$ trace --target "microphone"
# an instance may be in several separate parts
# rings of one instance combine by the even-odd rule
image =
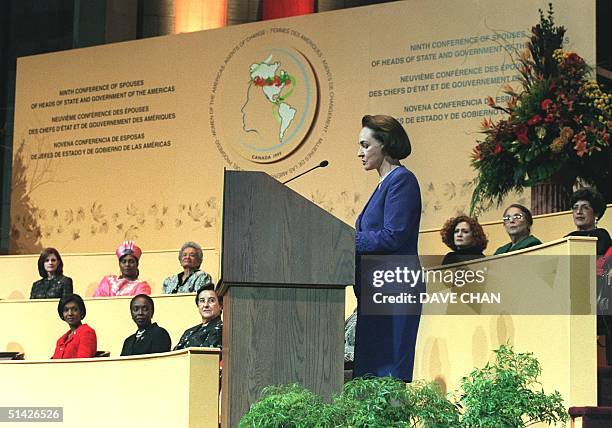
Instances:
[[[298,175],[282,183],[282,184],[286,184],[291,181],[300,177],[314,170],[314,169],[327,167],[329,164],[330,163],[326,160],[323,160],[317,165]]]

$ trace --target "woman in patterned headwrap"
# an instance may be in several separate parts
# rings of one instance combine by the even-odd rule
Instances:
[[[121,272],[121,276],[111,275],[105,276],[101,281],[93,296],[96,297],[119,296],[131,296],[141,294],[151,294],[151,286],[145,281],[138,280],[139,273],[138,266],[142,251],[133,241],[126,241],[116,249],[116,253],[119,263],[119,267]]]

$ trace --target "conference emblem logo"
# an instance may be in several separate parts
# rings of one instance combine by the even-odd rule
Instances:
[[[249,164],[269,164],[285,159],[303,145],[311,133],[317,114],[320,90],[313,66],[307,57],[299,50],[292,47],[255,43],[256,47],[241,42],[228,56],[218,72],[212,90],[209,107],[209,120],[215,144],[231,167],[249,168]],[[237,154],[244,161],[236,162],[233,154]]]

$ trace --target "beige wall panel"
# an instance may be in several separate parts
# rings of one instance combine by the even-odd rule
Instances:
[[[111,253],[101,254],[63,254],[66,274],[74,279],[75,292],[85,297],[91,296],[103,275],[119,272],[116,257]],[[28,299],[32,282],[38,279],[37,266],[38,255],[0,256],[0,271],[4,272],[0,285],[0,299]],[[163,278],[180,271],[177,259],[177,250],[167,250],[165,251],[145,251],[140,264],[141,278],[150,283],[154,294],[160,294]],[[571,212],[565,212],[547,215],[535,216],[532,232],[544,242],[558,239],[574,229]],[[423,256],[434,256],[421,259],[422,263],[428,267],[440,263],[443,255],[450,251],[441,241],[439,229],[422,230],[419,237],[419,253]],[[509,241],[501,222],[496,222],[484,222],[483,227],[490,243],[484,254],[491,255],[500,246]],[[219,251],[211,248],[204,248],[203,270],[211,274],[215,283],[219,278]],[[346,293],[346,316],[350,315],[356,305],[353,289],[349,286]],[[599,222],[599,226],[612,231],[612,215],[607,215]]]
[[[376,173],[364,174],[355,153],[361,115],[368,113],[389,113],[404,122],[413,143],[413,154],[405,163],[419,177],[423,199],[422,229],[438,228],[447,217],[467,210],[474,174],[468,164],[483,114],[490,111],[483,103],[484,96],[500,94],[501,83],[487,79],[513,79],[513,70],[500,70],[510,62],[499,40],[500,33],[514,49],[524,44],[524,33],[538,20],[537,7],[546,8],[547,1],[440,1],[413,0],[191,33],[28,57],[19,59],[16,92],[11,245],[12,253],[31,253],[48,244],[67,252],[111,251],[123,238],[134,238],[146,249],[170,248],[189,238],[205,243],[218,243],[220,186],[223,168],[263,170],[283,181],[328,158],[330,166],[291,183],[291,187],[351,225],[377,182]],[[557,22],[568,27],[568,48],[579,52],[590,62],[594,61],[594,2],[554,1]],[[254,76],[286,76],[279,86],[257,86]],[[484,214],[482,220],[498,219],[499,210]],[[529,191],[517,199],[528,201]]]
[[[24,352],[26,359],[47,359],[53,355],[57,339],[69,330],[67,324],[59,318],[57,311],[58,301],[45,299],[30,301],[0,301],[0,350]],[[110,352],[113,357],[120,355],[124,340],[136,331],[136,327],[131,318],[129,307],[130,297],[85,299],[87,314],[83,322],[96,330],[98,350]],[[184,330],[202,322],[192,294],[175,296],[154,296],[155,312],[153,320],[168,331],[172,340],[172,346],[176,346]],[[21,320],[18,328],[14,327],[16,320]]]
[[[543,372],[540,377],[544,390],[548,393],[558,390],[562,395],[566,406],[595,406],[597,402],[595,316],[540,316],[514,315],[494,316],[480,315],[428,316],[424,315],[421,320],[415,363],[414,379],[435,379],[446,392],[452,392],[459,384],[460,379],[476,367],[481,367],[494,358],[492,351],[503,344],[513,345],[516,352],[532,352],[542,365]]]
[[[543,372],[540,378],[546,391],[559,390],[567,406],[597,405],[596,355],[596,316],[588,313],[593,310],[595,299],[595,272],[584,272],[584,267],[590,265],[589,258],[595,254],[595,240],[591,238],[569,238],[546,244],[535,249],[528,249],[464,264],[457,267],[476,271],[482,269],[486,272],[484,283],[450,289],[444,284],[433,282],[427,284],[427,293],[442,292],[500,293],[502,304],[424,305],[419,330],[414,378],[435,379],[448,392],[458,387],[460,379],[476,367],[482,367],[489,359],[493,359],[492,351],[503,344],[512,344],[517,352],[532,352],[542,365]],[[581,316],[569,310],[569,302],[573,310],[583,311]]]
[[[534,223],[531,230],[533,235],[539,238],[544,243],[560,238],[577,229],[573,222],[571,211],[556,213],[546,215],[534,216]],[[441,262],[443,255],[451,251],[442,241],[440,233],[440,227],[435,229],[421,230],[419,237],[419,255],[439,255],[439,262]],[[485,255],[492,255],[496,249],[510,241],[508,236],[501,221],[490,221],[481,223],[489,241],[487,249],[484,252]],[[609,205],[607,209],[608,215],[606,215],[598,222],[598,226],[609,231],[612,231],[612,215],[610,215],[612,205]],[[430,265],[436,260],[432,257]]]
[[[533,351],[543,366],[542,382],[546,390],[559,389],[568,405],[594,405],[596,401],[595,370],[596,364],[595,315],[518,315],[510,312],[506,315],[492,315],[474,306],[460,310],[449,310],[444,315],[436,314],[426,307],[420,325],[414,378],[434,379],[451,391],[461,377],[474,367],[484,365],[493,350],[503,343],[513,344],[519,352]],[[523,291],[524,298],[542,302],[535,291],[568,293],[577,292],[582,300],[594,301],[594,274],[571,270],[572,266],[558,270],[553,277],[546,266],[534,265],[512,275],[507,271],[516,271],[516,254],[543,258],[552,255],[577,255],[594,254],[594,240],[590,238],[572,238],[553,242],[535,249],[528,249],[471,263],[472,268],[487,266],[491,281],[483,290],[507,290],[515,296]],[[66,331],[66,325],[57,318],[56,301],[41,300],[37,301],[4,301],[0,303],[0,349],[25,352],[27,359],[44,359],[51,355],[56,339]],[[124,338],[133,333],[134,325],[130,318],[127,298],[87,299],[87,323],[96,329],[99,341],[98,349],[111,351],[113,355],[118,355]],[[175,345],[183,330],[199,321],[192,295],[156,296],[155,320],[168,330]],[[6,328],[15,324],[15,320],[20,320],[19,328]],[[430,284],[439,290],[441,284]]]
[[[535,216],[532,232],[545,243],[559,239],[574,229],[571,212],[563,212],[547,215]],[[438,265],[442,261],[443,255],[451,250],[442,242],[440,235],[440,229],[430,229],[419,232],[419,252],[421,256],[421,263],[425,266],[429,267]],[[496,248],[510,241],[500,221],[483,223],[483,228],[489,240],[489,244],[485,254],[492,255]],[[352,287],[346,287],[345,320],[352,313],[356,306],[356,299]],[[603,217],[598,226],[612,231],[612,216],[608,215]]]
[[[65,254],[61,256],[64,263],[64,274],[73,279],[74,292],[84,297],[91,297],[96,289],[103,276],[110,274],[120,275],[117,257],[114,253],[93,253],[89,254]],[[29,299],[32,283],[40,278],[37,267],[39,255],[0,256],[0,271],[4,273],[0,283],[0,299]],[[140,279],[148,282],[151,287],[153,294],[161,294],[163,281],[168,276],[179,273],[182,269],[178,262],[178,250],[144,251],[139,263]],[[203,248],[204,260],[201,269],[212,275],[213,281],[219,280],[219,252],[211,248]]]
[[[4,406],[63,407],[63,422],[33,423],[19,423],[23,427],[51,426],[56,425],[69,428],[126,427],[132,426],[194,428],[205,428],[217,426],[219,390],[218,386],[219,354],[216,350],[205,348],[192,349],[151,356],[50,361],[16,361],[0,362],[0,374],[4,386],[0,392],[0,400]]]

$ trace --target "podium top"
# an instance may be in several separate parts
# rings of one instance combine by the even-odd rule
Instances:
[[[354,259],[355,233],[354,229],[286,186],[264,173],[243,171],[225,171],[224,177],[221,275],[223,282],[221,292],[225,291],[227,285],[256,284],[263,286],[342,287],[354,282]]]

